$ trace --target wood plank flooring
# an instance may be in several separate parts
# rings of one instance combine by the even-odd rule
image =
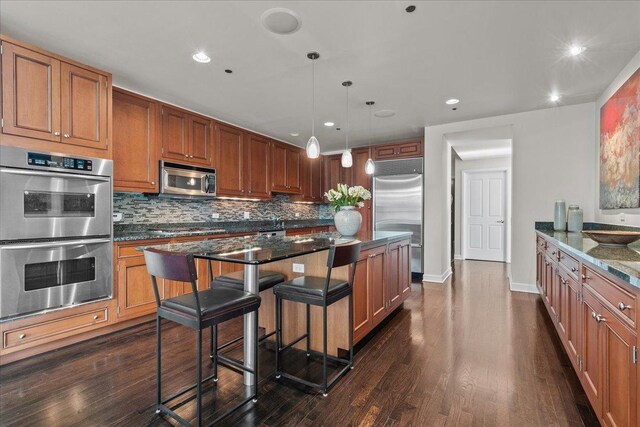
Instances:
[[[225,421],[224,425],[261,426],[297,425],[302,426],[594,426],[598,423],[541,302],[537,295],[509,292],[504,264],[467,261],[457,263],[455,277],[444,285],[415,284],[411,295],[394,317],[357,352],[355,369],[341,379],[325,398],[284,381],[280,383],[273,380],[273,352],[263,346],[260,357],[260,398],[258,404],[249,404]],[[0,425],[7,426],[117,426],[172,425],[154,414],[155,390],[155,322],[38,356],[0,368]],[[163,342],[163,390],[167,395],[195,381],[195,333],[182,327],[166,325]],[[208,387],[205,397],[205,413],[210,419],[245,391],[239,375],[220,367],[220,379],[215,389]],[[307,362],[304,355],[291,352],[283,365],[292,371],[315,376],[319,373],[317,362]],[[221,332],[221,341],[240,334],[240,322],[230,322]],[[194,402],[186,402],[177,411],[189,420],[195,413]]]

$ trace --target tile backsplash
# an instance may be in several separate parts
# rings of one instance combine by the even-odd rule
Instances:
[[[333,219],[333,213],[328,205],[316,205],[292,203],[287,195],[274,195],[271,200],[259,201],[246,201],[211,199],[192,199],[168,198],[136,193],[123,193],[115,192],[114,197],[113,213],[120,212],[125,216],[121,224],[173,223],[182,222],[227,221],[243,221],[245,212],[250,212],[250,220],[268,220],[276,216],[283,220],[306,219]],[[218,219],[211,218],[214,213],[220,214]]]

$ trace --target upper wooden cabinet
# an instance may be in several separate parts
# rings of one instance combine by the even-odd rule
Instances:
[[[323,203],[323,181],[322,177],[323,161],[323,155],[315,159],[310,159],[304,154],[301,155],[301,195],[293,197],[293,200],[298,201],[314,203]]]
[[[295,194],[301,194],[301,156],[302,149],[279,142],[273,141],[271,145],[271,188],[272,192]]]
[[[388,160],[408,158],[423,157],[423,144],[422,140],[410,140],[412,141],[407,141],[389,144],[374,146],[373,149],[373,160]]]
[[[370,157],[370,150],[367,146],[362,148],[357,148],[352,150],[353,164],[351,168],[352,181],[352,185],[357,186],[355,185],[361,186],[370,191],[372,191],[372,175],[365,174],[365,166],[366,162]],[[361,231],[368,231],[373,229],[372,218],[372,204],[370,199],[364,202],[364,207],[360,209],[362,220]]]
[[[323,189],[323,193],[336,188],[338,183],[351,185],[351,168],[343,168],[341,165],[341,154],[337,154],[324,157],[323,178],[324,187]]]
[[[218,196],[245,196],[245,163],[244,159],[245,145],[245,131],[234,127],[222,124],[216,124],[216,160],[215,164],[216,168],[216,191]]]
[[[156,139],[156,127],[157,105],[154,101],[119,89],[113,89],[113,116],[115,124],[113,128],[114,191],[123,191],[158,192],[158,173],[158,153]]]
[[[182,110],[162,105],[161,110],[162,121],[161,154],[162,159],[170,161],[178,161],[184,163],[205,166],[213,166],[212,120],[194,115]]]
[[[252,198],[271,198],[270,171],[270,162],[271,158],[270,153],[271,142],[266,138],[250,133],[246,141],[245,159],[246,169],[245,173],[246,177],[246,185],[247,195]]]
[[[90,154],[108,157],[111,116],[111,75],[64,59],[36,48],[29,48],[3,40],[2,45],[2,116],[4,120],[2,134],[14,137],[34,139],[87,148],[92,151],[75,150],[71,148],[58,148],[24,140],[8,140],[9,144],[29,145],[38,148],[69,152],[73,154]]]

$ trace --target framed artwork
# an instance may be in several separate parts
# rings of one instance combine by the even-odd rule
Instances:
[[[600,110],[600,209],[635,208],[640,207],[640,67],[607,101]]]

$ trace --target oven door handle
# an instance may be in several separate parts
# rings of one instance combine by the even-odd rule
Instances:
[[[0,172],[18,175],[25,175],[38,176],[59,178],[70,179],[77,179],[90,180],[104,182],[109,182],[110,178],[98,176],[78,174],[68,173],[64,173],[41,171],[32,170],[16,169],[0,168]]]
[[[60,247],[64,246],[85,245],[105,243],[111,243],[111,239],[103,238],[99,239],[91,239],[73,240],[67,241],[45,242],[36,243],[18,244],[12,244],[4,245],[0,246],[0,249],[10,250],[34,249],[39,248]]]

